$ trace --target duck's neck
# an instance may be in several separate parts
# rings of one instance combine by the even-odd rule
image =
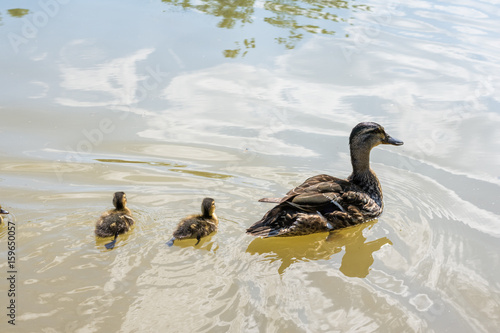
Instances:
[[[212,220],[217,226],[218,222],[218,219],[214,211],[210,215],[210,212],[203,212],[202,217],[205,219]]]
[[[121,203],[118,203],[115,208],[115,211],[123,213],[129,215],[131,215],[131,213],[130,209]]]
[[[354,152],[351,146],[351,161],[353,169],[352,174],[347,178],[350,182],[357,185],[365,192],[382,208],[383,206],[383,197],[380,183],[376,175],[370,167],[370,149],[355,149]]]
[[[216,217],[215,213],[214,211],[210,212],[209,210],[202,210],[202,217],[205,218],[209,219],[215,217]]]
[[[371,149],[368,147],[354,147],[350,147],[351,162],[353,169],[353,174],[361,174],[370,171],[370,153]]]

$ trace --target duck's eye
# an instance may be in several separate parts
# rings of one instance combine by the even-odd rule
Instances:
[[[371,135],[375,135],[384,134],[384,133],[383,129],[379,128],[376,128],[372,130],[368,133]]]

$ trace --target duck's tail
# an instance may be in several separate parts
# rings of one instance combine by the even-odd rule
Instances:
[[[104,245],[108,249],[113,249],[116,243],[117,239],[119,233],[117,232],[116,231],[114,239],[110,242]]]
[[[258,200],[259,202],[274,203],[280,203],[282,199],[283,198],[262,198]]]
[[[265,238],[279,235],[281,230],[283,227],[282,223],[280,223],[282,219],[279,217],[283,214],[282,207],[284,205],[278,205],[273,208],[266,213],[260,220],[256,222],[248,228],[247,227],[246,233],[253,236]]]
[[[173,246],[174,242],[176,239],[177,238],[173,237],[165,244],[169,246],[169,247]]]
[[[269,226],[263,225],[253,225],[249,228],[247,228],[246,233],[253,236],[264,238],[271,237],[277,235],[278,233],[273,231]]]

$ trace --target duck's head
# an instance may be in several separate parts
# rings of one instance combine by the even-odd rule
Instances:
[[[382,126],[376,123],[372,122],[363,122],[356,125],[353,129],[350,135],[349,142],[351,150],[356,149],[364,150],[366,149],[370,150],[380,144],[387,144],[399,146],[399,145],[403,145],[403,142],[399,140],[394,138],[387,134]]]
[[[126,207],[127,200],[126,195],[124,192],[115,192],[114,194],[113,201],[113,205],[114,205],[116,209],[122,209]]]
[[[212,217],[214,214],[216,205],[214,199],[210,198],[204,198],[201,205],[202,215],[206,217]]]
[[[381,144],[399,145],[403,145],[403,142],[394,138],[387,134],[382,126],[373,122],[362,122],[355,126],[352,131],[349,140],[351,158],[351,162],[353,167],[353,175],[363,174],[371,169],[370,168],[369,158],[371,149]]]

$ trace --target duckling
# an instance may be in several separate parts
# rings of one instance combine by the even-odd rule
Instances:
[[[0,214],[2,214],[6,215],[10,213],[9,212],[1,208],[1,204],[0,206]],[[0,215],[0,224],[4,223],[3,222],[3,217]]]
[[[110,210],[102,214],[96,224],[95,231],[95,235],[99,237],[106,237],[115,236],[112,242],[105,244],[106,249],[110,249],[114,248],[118,235],[129,231],[134,222],[133,218],[132,218],[130,209],[126,208],[127,200],[125,192],[114,192],[113,203],[115,209]]]
[[[218,219],[215,213],[215,201],[211,198],[204,198],[201,207],[202,214],[194,214],[186,217],[181,220],[173,234],[173,236],[166,244],[171,247],[176,239],[183,239],[196,238],[198,242],[194,245],[197,246],[202,238],[218,230]]]
[[[341,179],[325,174],[314,176],[308,179],[302,184],[292,189],[282,198],[264,198],[258,201],[263,202],[279,203],[275,207],[268,211],[262,218],[247,229],[248,234],[261,237],[284,236],[296,236],[319,232],[325,232],[369,221],[378,217],[383,212],[383,198],[380,182],[370,166],[369,158],[371,149],[381,144],[400,146],[403,142],[389,136],[381,125],[373,122],[362,122],[355,126],[351,132],[349,139],[351,162],[353,169],[352,174],[346,179]]]

